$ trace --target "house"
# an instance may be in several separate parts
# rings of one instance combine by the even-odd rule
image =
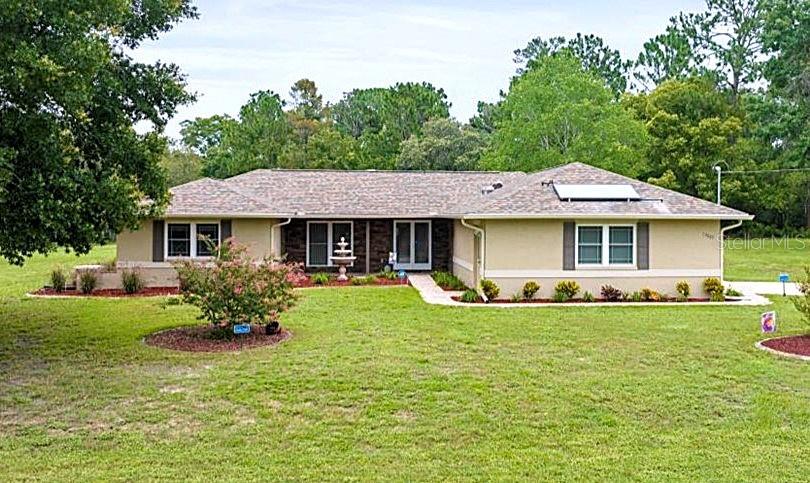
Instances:
[[[201,179],[171,189],[172,199],[163,218],[143,222],[139,230],[118,234],[118,267],[138,268],[150,286],[177,284],[172,261],[185,258],[205,258],[211,255],[207,244],[198,242],[199,235],[218,241],[233,236],[257,258],[285,255],[289,261],[302,262],[308,272],[335,270],[329,256],[343,237],[357,258],[348,271],[362,273],[382,270],[393,252],[395,269],[410,271],[448,270],[473,287],[483,278],[494,280],[505,295],[517,292],[528,279],[541,283],[540,297],[549,297],[558,280],[576,280],[584,289],[598,294],[601,286],[608,283],[624,290],[638,290],[645,287],[671,294],[677,281],[686,280],[698,294],[706,277],[722,277],[722,233],[729,228],[754,217],[745,213],[580,163],[573,163],[530,174],[515,172],[408,172],[380,171],[280,170],[261,169],[223,180]]]

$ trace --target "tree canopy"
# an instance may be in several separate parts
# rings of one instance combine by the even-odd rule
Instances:
[[[639,174],[646,137],[643,124],[621,105],[613,101],[613,94],[596,75],[584,70],[579,61],[570,55],[561,55],[537,60],[531,69],[515,80],[498,110],[492,141],[492,147],[483,164],[491,169],[534,171],[568,162],[582,161],[627,175]]]
[[[96,1],[80,0],[68,2],[0,2],[0,220],[0,255],[17,264],[35,252],[47,252],[61,246],[83,253],[122,229],[136,226],[142,216],[158,213],[168,199],[163,171],[159,163],[167,145],[160,132],[179,106],[192,100],[178,66],[159,62],[148,64],[135,61],[129,53],[145,40],[154,39],[181,20],[196,17],[196,11],[186,0],[154,0],[147,2],[107,2],[102,9]],[[134,130],[136,122],[146,126],[146,133]]]

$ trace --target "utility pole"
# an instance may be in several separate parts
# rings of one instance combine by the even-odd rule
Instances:
[[[717,205],[721,205],[721,179],[722,169],[720,165],[719,164],[714,166],[714,169],[717,174],[717,194],[716,201]]]

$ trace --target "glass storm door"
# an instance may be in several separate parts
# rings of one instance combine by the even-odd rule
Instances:
[[[430,221],[394,221],[394,251],[396,255],[396,260],[395,269],[427,270],[431,270],[431,226]]]

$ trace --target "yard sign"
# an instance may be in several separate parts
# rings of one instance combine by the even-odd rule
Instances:
[[[771,310],[770,312],[766,312],[761,315],[760,324],[761,322],[761,329],[763,333],[772,333],[776,331],[776,312]]]

